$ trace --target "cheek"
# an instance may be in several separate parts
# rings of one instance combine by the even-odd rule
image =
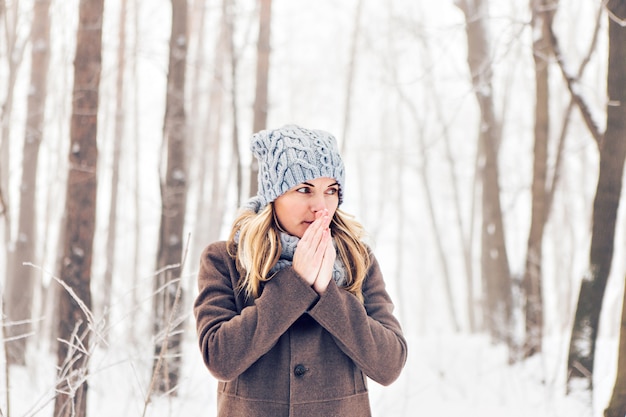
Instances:
[[[327,204],[327,208],[330,213],[334,214],[338,207],[338,200],[337,198],[336,198],[331,199]]]
[[[285,227],[289,227],[289,225],[295,222],[301,215],[302,209],[302,205],[292,200],[287,201],[277,201],[275,204],[275,211],[276,217],[280,224]]]

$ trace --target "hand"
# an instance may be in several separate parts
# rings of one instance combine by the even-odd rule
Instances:
[[[303,235],[295,251],[292,265],[295,271],[310,285],[314,285],[322,268],[327,251],[329,246],[332,246],[329,227],[330,223],[330,218],[327,209],[316,213],[315,220],[307,229]]]
[[[314,284],[313,285],[314,290],[319,294],[323,294],[326,290],[329,283],[332,278],[332,275],[334,264],[336,257],[336,251],[332,242],[332,237],[329,229],[325,232],[327,232],[327,237],[328,243],[327,243],[325,252],[319,272]]]

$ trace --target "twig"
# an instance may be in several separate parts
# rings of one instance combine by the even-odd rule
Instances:
[[[171,327],[176,327],[171,324],[175,322],[175,314],[177,313],[178,307],[182,293],[182,279],[178,278],[174,280],[177,285],[175,299],[168,319],[164,331],[164,337],[161,346],[161,350],[152,374],[152,376],[144,402],[144,408],[142,413],[142,417],[146,416],[147,409],[150,402],[152,393],[153,393],[157,378],[161,370],[162,365],[166,356]],[[188,254],[190,238],[188,234],[187,241],[180,265],[180,271],[182,272]],[[173,282],[171,282],[161,287],[164,288]],[[176,388],[172,387],[168,393],[173,391]]]
[[[0,215],[5,215],[5,214],[7,210],[7,206],[5,202],[3,194],[2,187],[0,187]]]
[[[69,285],[63,280],[41,267],[30,262],[25,262],[21,265],[33,267],[47,274],[54,280],[60,284],[76,302],[87,319],[88,326],[103,345],[107,346],[108,344],[105,337],[100,332],[102,325],[98,326],[93,314],[85,304]],[[98,346],[100,343],[96,343]]]
[[[572,97],[566,110],[561,129],[556,155],[556,160],[554,166],[554,172],[551,183],[546,196],[546,213],[550,213],[550,212],[559,178],[560,167],[562,163],[562,158],[564,146],[571,114],[574,106],[574,98]],[[601,6],[598,10],[594,32],[586,55],[582,61],[578,70],[577,77],[581,79],[587,66],[590,61],[597,44],[599,34],[599,30],[601,26],[601,20],[603,7]]]
[[[591,134],[596,142],[598,149],[601,149],[604,135],[593,118],[591,111],[578,89],[579,77],[570,74],[566,67],[560,46],[557,38],[551,25],[548,25],[548,38],[552,47],[556,60],[575,104],[576,104],[580,111],[584,121]]]
[[[87,380],[89,374],[88,370],[91,353],[101,342],[105,345],[107,344],[106,340],[101,333],[100,329],[102,322],[96,322],[93,313],[84,302],[66,282],[47,271],[42,267],[29,262],[24,262],[23,265],[35,268],[49,274],[51,278],[60,284],[77,304],[86,318],[87,324],[81,334],[78,333],[83,324],[82,319],[76,323],[69,340],[57,339],[60,344],[66,344],[68,347],[67,354],[63,362],[57,370],[58,374],[58,378],[56,382],[54,400],[60,394],[67,397],[67,401],[62,407],[71,407],[73,413],[75,405],[71,399],[75,397],[77,391],[81,389]],[[95,335],[95,340],[90,339],[90,343],[86,346],[84,342],[90,332]]]
[[[4,341],[4,345],[5,367],[5,379],[6,395],[6,399],[7,415],[9,416],[11,415],[10,408],[11,404],[10,397],[10,376],[9,355],[8,350],[6,346],[7,336],[7,332],[6,327],[4,324],[5,319],[4,310],[4,303],[2,298],[0,296],[0,302],[1,306],[2,318],[1,316],[2,323],[0,323],[2,326],[2,334]]]

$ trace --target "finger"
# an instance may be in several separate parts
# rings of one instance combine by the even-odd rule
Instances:
[[[324,235],[328,233],[328,229],[324,227],[326,220],[323,218],[325,214],[316,214],[317,218],[306,231],[296,248],[294,255],[293,262],[294,269],[310,284],[313,284],[317,276],[322,265],[324,256],[328,242],[328,238]]]
[[[324,292],[332,278],[332,273],[336,256],[336,251],[332,242],[330,231],[326,230],[324,246],[325,245],[324,255],[318,274],[312,287],[320,294]]]
[[[326,229],[327,230],[330,223],[330,220],[326,210],[320,214],[316,213],[316,218],[314,222],[309,226],[303,235],[301,241],[305,245],[309,245],[314,251],[317,250],[322,239],[323,233]]]

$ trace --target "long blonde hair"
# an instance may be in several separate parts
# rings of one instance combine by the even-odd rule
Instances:
[[[260,291],[261,283],[271,279],[270,271],[280,258],[282,247],[280,239],[281,229],[275,217],[273,202],[257,213],[251,210],[242,211],[234,221],[229,240],[229,254],[235,258],[242,277],[237,290],[244,291],[246,297],[258,298]],[[363,301],[362,286],[371,262],[368,248],[362,240],[365,234],[363,227],[354,217],[338,209],[335,213],[331,222],[330,229],[336,245],[338,255],[345,266],[347,283],[345,289],[356,296],[359,300]]]

